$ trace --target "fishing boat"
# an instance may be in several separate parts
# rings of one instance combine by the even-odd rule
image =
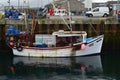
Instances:
[[[9,42],[9,45],[12,46],[13,54],[17,56],[35,57],[65,57],[82,56],[91,55],[95,54],[99,54],[101,51],[104,35],[98,35],[94,37],[88,37],[86,31],[73,31],[72,28],[71,23],[69,27],[69,25],[66,26],[69,28],[69,31],[60,30],[56,31],[52,31],[54,32],[51,34],[34,34],[34,27],[32,27],[31,32],[29,37],[29,34],[27,30],[27,34],[25,33],[16,34],[18,35],[16,36],[19,37],[19,39],[17,38],[15,41],[15,39],[11,42]],[[20,36],[25,36],[21,38]],[[70,24],[71,22],[71,18],[70,19]],[[30,37],[32,37],[32,40],[31,38],[27,38]],[[63,21],[66,21],[63,19],[62,17]],[[30,41],[30,45],[28,42]],[[14,29],[13,26],[12,29]],[[70,15],[68,16],[71,17]],[[33,20],[34,22],[34,17]],[[26,38],[25,40],[23,39]],[[31,39],[31,41],[29,40]]]
[[[18,56],[39,57],[65,57],[80,56],[91,55],[95,54],[99,54],[101,51],[104,35],[100,35],[95,37],[89,37],[88,39],[87,34],[85,31],[71,31],[73,32],[69,31],[60,30],[55,32],[54,32],[51,34],[35,34],[34,41],[32,44],[28,45],[27,41],[23,42],[23,39],[21,42],[21,38],[18,39],[13,42],[14,41],[10,42],[9,41],[9,45],[12,47],[13,53],[14,55]],[[24,34],[19,34],[19,36],[22,35],[26,35]]]

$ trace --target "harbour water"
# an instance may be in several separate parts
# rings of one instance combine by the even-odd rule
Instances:
[[[23,57],[5,58],[1,58],[0,64],[0,80],[33,80],[84,80],[88,78],[91,79],[104,78],[102,66],[101,59],[100,55],[95,55],[93,56],[80,57],[66,58],[35,58]]]
[[[103,44],[102,52],[100,55],[96,55],[80,57],[64,58],[39,58],[21,57],[15,57],[11,58],[7,56],[0,56],[0,80],[119,80],[120,78],[120,66],[119,62],[120,60],[119,55],[120,57],[119,50],[119,41],[113,41],[115,42],[109,41],[108,42]]]

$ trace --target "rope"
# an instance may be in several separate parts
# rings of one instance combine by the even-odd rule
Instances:
[[[68,4],[69,11],[66,12],[69,13],[70,26],[68,24],[65,20],[61,14],[60,16],[70,31],[72,31],[71,18],[70,14],[71,15],[69,1]],[[53,0],[52,6],[53,4],[53,9],[57,9],[56,8],[54,4],[55,1]],[[67,1],[68,0],[66,0],[66,1]]]

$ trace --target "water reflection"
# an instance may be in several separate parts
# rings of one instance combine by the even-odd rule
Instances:
[[[100,55],[97,55],[95,56],[78,57],[74,58],[76,57],[70,58],[37,58],[21,57],[14,57],[13,62],[13,63],[15,70],[15,75],[17,76],[21,76],[27,79],[29,78],[29,80],[34,78],[35,79],[52,80],[71,80],[69,79],[74,80],[72,79],[77,80],[83,79],[83,80],[87,78],[95,78],[92,76],[99,76],[100,78],[100,74],[102,77],[102,72],[103,72],[102,68],[101,59]]]
[[[118,53],[113,52],[115,53],[101,55],[102,61],[102,66],[103,64],[102,68],[103,66],[103,71],[105,76],[108,76],[115,79],[116,80],[120,80],[120,61],[119,63],[120,59],[120,54]]]
[[[95,80],[103,78],[106,80],[119,80],[120,78],[120,63],[119,65],[120,57],[119,59],[120,54],[116,53],[112,53],[114,54],[106,54],[91,56],[82,57],[64,58],[37,58],[21,57],[17,57],[11,58],[7,56],[0,56],[0,80],[27,80],[25,79],[34,80],[85,80],[85,79],[87,80],[88,78],[92,80],[95,79]]]

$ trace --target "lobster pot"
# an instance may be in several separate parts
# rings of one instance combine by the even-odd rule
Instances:
[[[11,26],[10,24],[9,29],[14,30],[15,28],[12,24]]]
[[[15,30],[13,29],[11,29],[11,34],[14,35],[15,34]]]
[[[12,19],[18,19],[18,18],[20,14],[19,12],[14,12],[12,16]]]
[[[11,29],[7,29],[6,31],[6,35],[12,35],[16,34],[16,31],[17,30]],[[17,31],[18,34],[20,32],[18,31]]]
[[[15,30],[15,34],[20,34],[20,30]]]
[[[9,16],[9,10],[5,10],[5,18],[8,18]]]
[[[14,14],[12,15],[12,19],[18,19],[18,15]]]
[[[11,30],[9,29],[6,30],[6,35],[7,35],[11,34]]]

